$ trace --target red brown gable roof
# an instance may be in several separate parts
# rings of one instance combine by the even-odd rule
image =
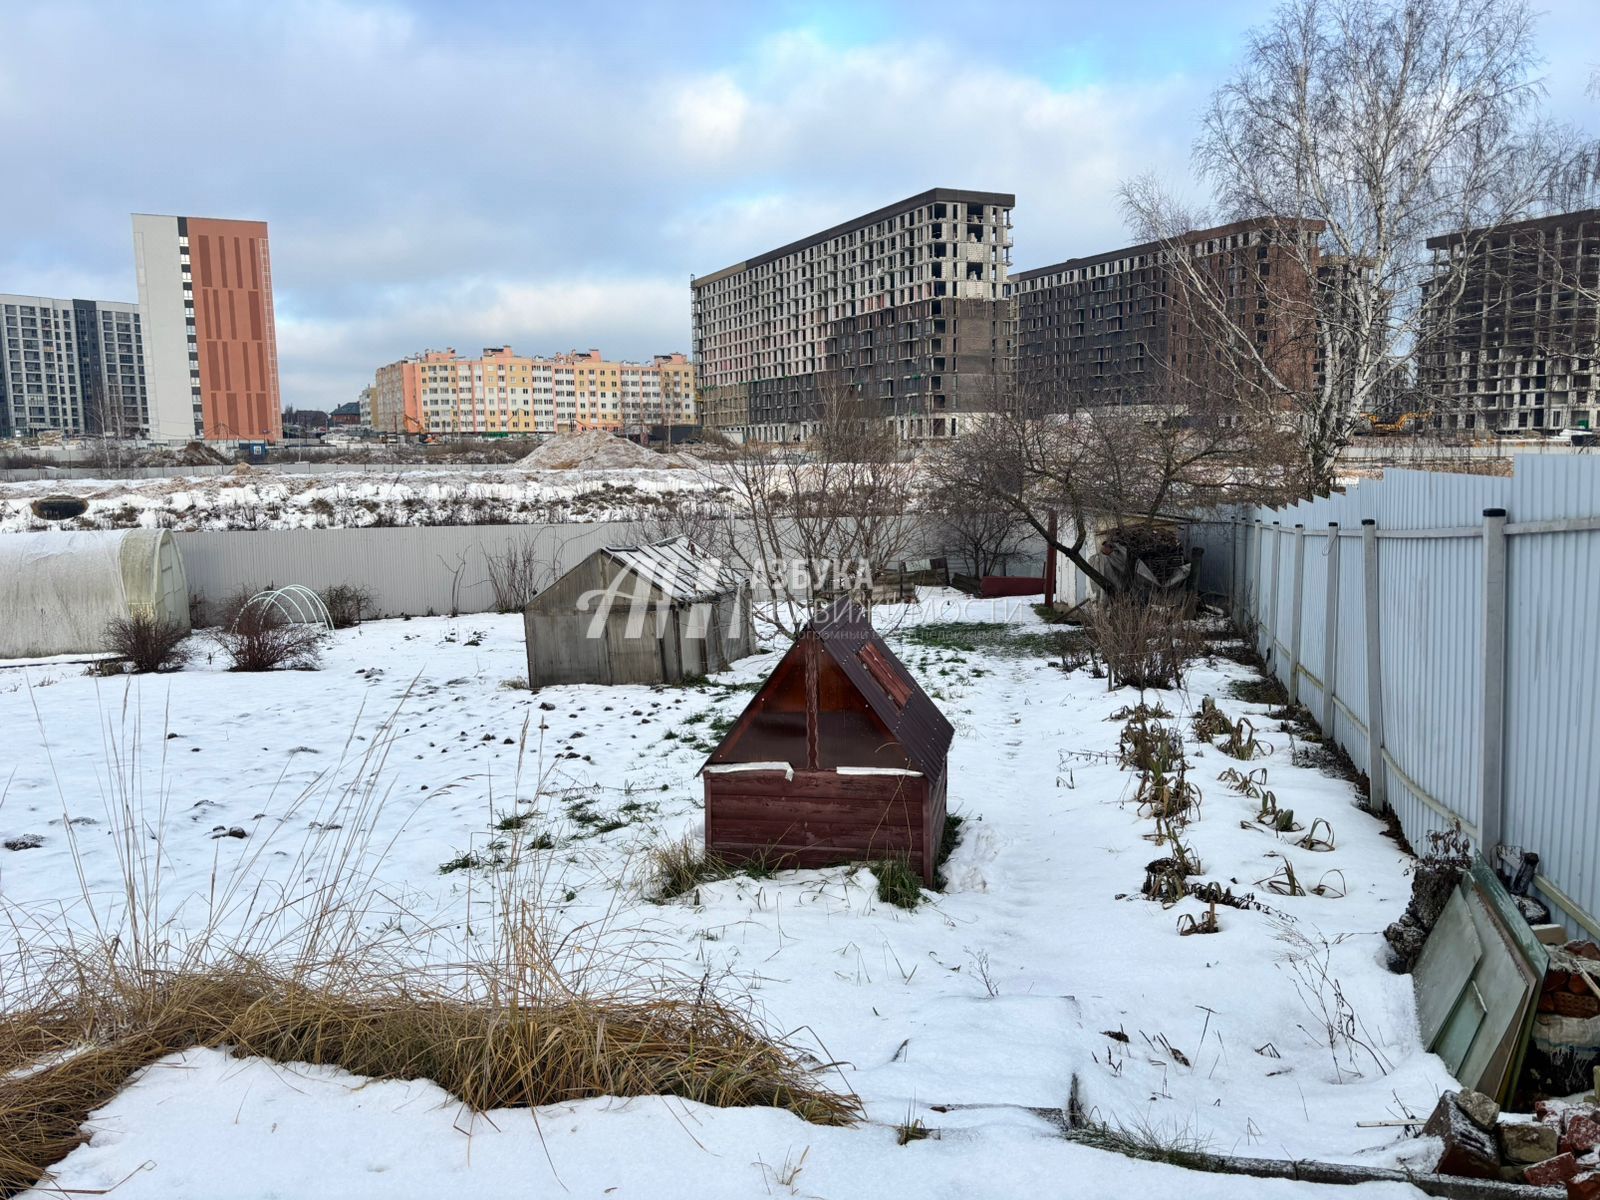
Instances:
[[[931,777],[941,774],[953,735],[952,726],[904,665],[872,627],[869,616],[861,606],[848,599],[841,599],[814,620],[811,626],[828,656],[842,669],[876,714],[900,743],[916,769]],[[902,704],[896,698],[902,694],[905,698]]]

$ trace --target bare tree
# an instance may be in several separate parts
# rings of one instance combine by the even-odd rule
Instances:
[[[930,484],[1015,516],[1075,565],[1107,594],[1121,589],[1117,576],[1101,568],[1099,546],[1117,530],[1232,503],[1281,500],[1293,492],[1291,446],[1280,423],[1236,404],[1231,395],[1206,388],[1203,374],[1176,376],[1162,370],[1139,391],[1140,403],[1067,409],[1059,396],[1013,386],[995,397],[990,414],[968,419],[964,436],[942,447],[930,462]],[[1051,538],[1050,512],[1058,514],[1057,534]]]
[[[800,446],[777,448],[756,444],[730,447],[705,469],[718,489],[714,501],[686,506],[656,521],[656,533],[685,533],[754,583],[754,594],[772,599],[760,612],[779,632],[793,634],[807,622],[815,602],[868,586],[873,570],[904,558],[916,532],[914,471],[888,422],[846,384],[828,377],[819,384],[812,438]]]
[[[1008,560],[1019,552],[1030,531],[1026,521],[1013,509],[997,506],[989,496],[980,492],[965,493],[953,487],[939,487],[925,499],[924,510],[931,519],[930,535],[947,550],[954,549],[977,577],[999,574]]]
[[[1291,254],[1296,269],[1279,272],[1260,298],[1295,309],[1309,286],[1316,300],[1315,369],[1304,379],[1287,378],[1257,340],[1253,323],[1237,321],[1202,280],[1203,258],[1185,250],[1185,232],[1210,219],[1187,212],[1148,179],[1124,186],[1123,200],[1132,224],[1174,248],[1169,261],[1189,279],[1188,294],[1212,311],[1216,332],[1264,390],[1279,397],[1298,437],[1311,490],[1326,488],[1357,420],[1408,369],[1419,340],[1423,281],[1441,297],[1461,281],[1436,275],[1423,246],[1429,236],[1454,230],[1487,229],[1528,213],[1551,196],[1575,145],[1569,133],[1538,123],[1532,14],[1519,0],[1288,0],[1267,24],[1251,33],[1238,71],[1213,96],[1195,147],[1196,165],[1213,190],[1223,219],[1266,221],[1271,242]]]

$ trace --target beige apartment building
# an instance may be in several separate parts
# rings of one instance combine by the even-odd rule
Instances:
[[[453,349],[424,351],[377,369],[371,401],[373,427],[384,432],[482,436],[548,434],[594,428],[636,436],[658,427],[695,424],[694,367],[682,353],[661,354],[647,364],[607,360],[598,349],[540,358],[517,354],[511,346],[488,347],[476,358],[462,357]]]

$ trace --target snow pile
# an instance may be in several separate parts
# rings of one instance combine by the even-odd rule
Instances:
[[[632,442],[602,430],[590,430],[579,432],[554,435],[514,464],[517,468],[532,470],[561,470],[620,469],[660,467],[667,465],[661,457]]]

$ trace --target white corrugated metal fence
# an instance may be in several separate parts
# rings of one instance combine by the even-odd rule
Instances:
[[[1516,846],[1540,854],[1539,893],[1568,926],[1600,936],[1600,626],[1595,618],[1600,580],[1600,456],[1518,458],[1511,479],[1396,470],[1340,495],[1191,525],[1191,541],[1204,547],[1201,587],[1225,597],[1239,626],[1253,630],[1267,665],[1368,775],[1375,807],[1393,807],[1413,845],[1424,851],[1427,834],[1458,823],[1479,847]]]

